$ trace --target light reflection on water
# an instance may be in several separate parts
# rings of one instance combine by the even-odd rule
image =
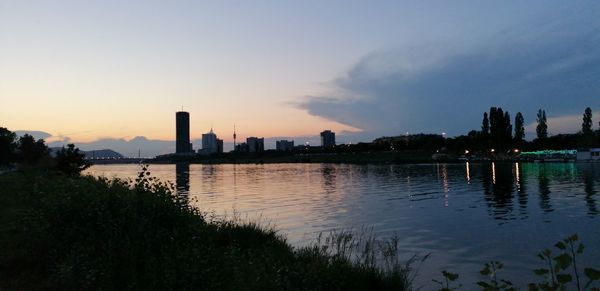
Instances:
[[[334,229],[371,227],[379,237],[386,237],[396,233],[400,236],[401,249],[409,256],[415,253],[434,253],[421,268],[418,284],[426,284],[443,269],[459,272],[465,282],[474,282],[483,263],[492,260],[504,261],[507,276],[521,283],[532,279],[532,270],[542,265],[534,255],[569,234],[578,233],[587,247],[584,260],[593,263],[600,261],[600,224],[598,214],[598,188],[600,184],[600,164],[467,163],[460,164],[374,165],[317,164],[215,165],[184,164],[170,165],[151,165],[150,170],[155,177],[175,183],[178,192],[199,208],[218,216],[232,216],[234,212],[247,219],[259,219],[273,224],[287,235],[290,242],[296,245],[311,243],[319,233]],[[134,178],[140,167],[136,165],[98,165],[87,170],[94,175],[104,175],[108,177]]]

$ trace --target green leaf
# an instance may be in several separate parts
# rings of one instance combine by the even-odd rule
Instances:
[[[565,284],[572,281],[572,276],[569,274],[557,274],[556,277],[559,283],[561,284]]]
[[[562,254],[557,256],[553,259],[557,262],[556,263],[557,268],[564,270],[569,267],[572,262],[572,260],[571,256],[565,253]]]
[[[584,246],[583,244],[579,244],[577,251],[577,254],[582,254],[584,250]]]
[[[551,255],[551,251],[549,249],[545,249],[542,253],[545,257],[549,257]]]
[[[444,271],[442,273],[444,277],[451,281],[455,281],[459,276],[460,275]]]
[[[480,274],[485,275],[486,275],[486,276],[491,274],[491,271],[488,264],[486,263],[484,268],[480,271]]]
[[[549,270],[547,269],[542,268],[540,269],[536,269],[535,268],[534,273],[539,276],[545,275],[549,273]]]
[[[566,249],[566,245],[562,242],[559,242],[555,244],[556,247],[562,250],[565,250]]]
[[[478,283],[477,281],[477,285],[478,285],[484,288],[491,288],[492,286],[492,285],[488,283],[483,281],[479,281]]]
[[[532,291],[536,291],[540,290],[537,285],[533,283],[529,283],[528,286],[528,290]]]
[[[573,234],[573,235],[567,238],[571,241],[576,241],[578,240],[578,236],[577,234]]]
[[[591,280],[599,280],[600,278],[600,271],[593,268],[585,268],[584,270],[584,274]]]
[[[540,253],[541,254],[537,254],[537,255],[541,260],[545,260],[545,257]]]

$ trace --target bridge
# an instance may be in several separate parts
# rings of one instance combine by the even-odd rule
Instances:
[[[90,162],[92,164],[138,164],[143,162],[148,159],[144,158],[140,158],[112,157],[108,158],[99,157],[95,158],[86,158],[86,161]]]

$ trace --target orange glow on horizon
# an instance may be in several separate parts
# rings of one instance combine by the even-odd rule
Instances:
[[[37,119],[32,118],[15,120],[10,120],[2,125],[10,130],[43,131],[53,136],[46,138],[46,142],[52,142],[64,140],[71,142],[91,142],[103,139],[123,139],[128,141],[138,136],[142,136],[150,140],[175,141],[175,119],[174,112],[169,116],[162,115],[160,120],[154,120],[142,123],[136,122],[127,117],[122,121],[117,118],[106,120],[93,120],[82,118],[85,122],[74,122],[69,119],[46,121],[47,115]],[[244,124],[236,123],[237,131],[237,141],[242,141],[251,136],[270,138],[274,137],[291,138],[318,136],[322,130],[330,129],[339,134],[344,131],[359,132],[359,129],[316,117],[309,116],[297,121],[292,120],[269,124],[263,120],[257,120]],[[202,135],[210,130],[211,124],[207,122],[198,121],[191,112],[190,136],[192,140],[200,140]],[[213,129],[219,138],[227,142],[233,142],[233,121],[229,127],[228,122],[213,122]]]

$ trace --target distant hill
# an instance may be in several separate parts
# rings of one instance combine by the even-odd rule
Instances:
[[[95,149],[111,149],[127,157],[137,157],[141,153],[141,157],[153,157],[157,155],[166,154],[175,152],[175,142],[166,140],[156,140],[150,139],[140,136],[139,136],[129,140],[112,138],[105,138],[88,142],[74,142],[76,147],[89,152]],[[59,147],[72,142],[70,141],[58,141],[49,143],[49,146],[54,147]],[[194,143],[197,145],[202,143]]]
[[[125,157],[121,154],[113,150],[109,149],[101,149],[103,150],[99,150],[79,151],[84,154],[85,154],[85,157],[89,159],[97,158],[121,158]],[[52,156],[56,155],[56,153],[63,147],[52,147],[51,149],[50,147],[51,154]]]

